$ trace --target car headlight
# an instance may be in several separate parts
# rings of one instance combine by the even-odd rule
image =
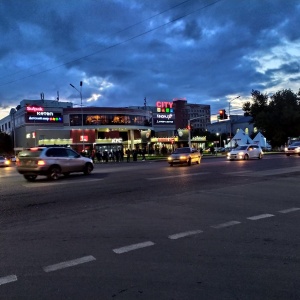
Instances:
[[[286,147],[285,146],[284,151],[287,151],[289,149]]]
[[[168,157],[168,160],[172,160],[172,157]]]

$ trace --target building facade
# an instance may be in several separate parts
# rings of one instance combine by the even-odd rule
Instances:
[[[210,105],[188,104],[186,100],[178,99],[172,101],[157,101],[154,107],[127,107],[123,108],[109,107],[73,107],[72,102],[62,102],[50,100],[22,100],[16,108],[11,110],[10,114],[0,121],[0,130],[12,136],[15,150],[31,147],[45,145],[68,145],[79,152],[84,151],[89,152],[93,150],[102,151],[120,148],[125,149],[147,148],[147,152],[160,152],[162,148],[171,151],[176,147],[188,145],[188,122],[192,119],[194,128],[206,129],[209,124],[210,116]],[[194,147],[201,147],[205,140],[193,137]]]

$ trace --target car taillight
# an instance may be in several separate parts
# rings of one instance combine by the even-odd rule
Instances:
[[[46,164],[45,161],[41,160],[39,160],[37,164],[37,165],[42,166],[44,166]]]

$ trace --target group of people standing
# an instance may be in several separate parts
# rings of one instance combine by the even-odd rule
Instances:
[[[145,149],[141,150],[134,149],[134,150],[127,149],[125,152],[121,149],[117,149],[119,150],[114,150],[108,151],[106,150],[102,152],[93,150],[91,154],[91,159],[95,162],[106,162],[104,163],[113,162],[123,162],[124,160],[124,156],[126,156],[126,162],[130,162],[132,156],[133,161],[137,161],[138,154],[142,156],[142,160],[146,159],[145,153],[146,155],[146,151]]]

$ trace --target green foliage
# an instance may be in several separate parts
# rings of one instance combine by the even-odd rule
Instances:
[[[267,140],[270,140],[273,147],[284,145],[287,141],[289,137],[300,136],[300,89],[298,94],[293,93],[290,89],[286,89],[277,92],[269,98],[267,94],[263,94],[258,91],[252,91],[252,103],[248,102],[243,105],[243,109],[246,114],[252,116],[252,121],[255,127],[264,134]]]
[[[9,154],[13,153],[13,144],[10,135],[5,134],[7,133],[0,132],[0,153],[3,154]]]

